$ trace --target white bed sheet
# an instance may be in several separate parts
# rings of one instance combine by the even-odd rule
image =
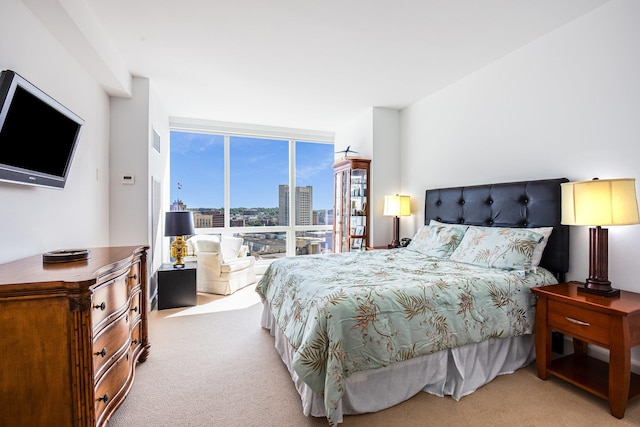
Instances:
[[[359,414],[380,411],[407,400],[422,391],[439,396],[450,396],[457,400],[473,392],[499,375],[509,374],[531,363],[535,358],[535,343],[533,334],[500,339],[495,338],[479,343],[439,352],[401,362],[379,369],[355,372],[346,380],[345,391],[338,409],[337,423],[343,422],[343,415]],[[324,400],[307,386],[298,376],[292,367],[293,350],[277,325],[265,300],[261,322],[262,327],[269,330],[275,338],[275,346],[290,374],[302,401],[303,413],[307,416],[321,417],[326,416]]]

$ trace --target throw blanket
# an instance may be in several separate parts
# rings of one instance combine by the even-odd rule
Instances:
[[[557,282],[552,274],[543,268],[524,276],[508,271],[484,268],[426,256],[407,249],[394,249],[362,252],[291,257],[280,259],[270,265],[257,287],[257,291],[267,304],[295,352],[293,366],[298,375],[317,393],[324,397],[326,413],[330,424],[335,425],[333,415],[344,392],[344,381],[352,372],[383,367],[392,363],[492,338],[506,337],[533,333],[535,302],[529,288]]]

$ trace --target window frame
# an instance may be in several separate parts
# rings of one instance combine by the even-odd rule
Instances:
[[[201,234],[212,234],[233,235],[237,233],[253,233],[286,232],[286,256],[296,256],[296,231],[332,231],[333,224],[313,225],[296,225],[295,212],[295,197],[290,196],[296,192],[290,190],[296,188],[296,142],[317,143],[334,145],[334,132],[284,128],[246,124],[190,119],[170,119],[169,131],[202,133],[220,135],[224,137],[224,228],[217,227],[197,228]],[[240,137],[260,138],[288,141],[289,165],[289,226],[258,226],[230,227],[231,170],[230,145],[233,136]]]

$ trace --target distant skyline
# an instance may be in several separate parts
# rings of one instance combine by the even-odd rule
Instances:
[[[169,205],[179,198],[189,209],[202,208],[219,208],[223,206],[224,198],[224,137],[220,135],[175,131],[171,131],[170,166],[171,184]],[[230,148],[230,207],[254,208],[259,207],[278,207],[278,185],[288,183],[288,141],[245,137],[231,137]],[[313,209],[333,209],[333,176],[334,146],[330,144],[300,142],[296,143],[296,186],[313,186]]]

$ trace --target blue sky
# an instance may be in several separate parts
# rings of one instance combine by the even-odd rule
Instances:
[[[224,138],[220,135],[203,134],[171,131],[170,169],[171,181],[170,203],[179,198],[190,208],[222,208],[224,197]],[[230,154],[231,207],[278,207],[278,184],[288,184],[288,141],[241,137],[231,137]],[[313,209],[333,209],[333,171],[334,145],[303,142],[297,142],[296,147],[296,186],[313,186]],[[178,190],[178,182],[182,188]]]

